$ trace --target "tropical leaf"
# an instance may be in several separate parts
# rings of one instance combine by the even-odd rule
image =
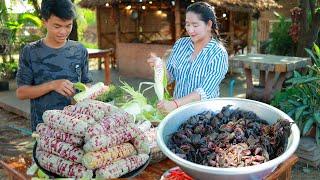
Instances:
[[[26,24],[30,22],[31,23],[38,27],[41,27],[42,26],[42,22],[40,18],[30,13],[22,13],[24,14],[20,14],[18,17],[18,20],[17,20],[19,24]]]
[[[315,136],[317,144],[320,145],[320,127],[319,123],[316,127],[316,138]]]
[[[301,106],[296,109],[295,116],[295,120],[299,120],[302,113],[308,106],[306,105],[302,105],[304,106]]]
[[[320,112],[317,112],[313,114],[313,116],[315,120],[318,124],[319,126],[320,124]]]
[[[309,118],[305,124],[303,130],[303,135],[305,135],[311,130],[312,126],[314,123],[314,119],[313,118]]]

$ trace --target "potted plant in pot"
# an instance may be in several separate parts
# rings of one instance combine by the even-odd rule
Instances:
[[[17,63],[14,61],[10,61],[6,62],[7,61],[0,63],[0,91],[4,91],[9,90],[9,80],[15,79],[18,67]]]
[[[308,67],[308,71],[305,75],[298,72],[294,72],[294,77],[285,82],[291,84],[283,91],[277,93],[271,104],[277,107],[285,112],[294,119],[301,131],[303,136],[309,135],[312,130],[316,132],[312,135],[314,136],[318,145],[320,145],[320,50],[318,46],[314,44],[313,50],[305,49],[311,57],[313,61],[313,65]]]

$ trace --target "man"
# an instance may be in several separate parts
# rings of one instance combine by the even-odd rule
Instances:
[[[88,75],[88,53],[85,47],[77,42],[66,39],[72,30],[72,23],[76,15],[74,6],[70,0],[42,0],[41,9],[41,15],[43,19],[43,22],[47,30],[46,36],[42,39],[27,45],[21,50],[19,61],[19,67],[17,75],[17,83],[18,87],[16,91],[16,95],[20,100],[30,99],[31,103],[31,123],[32,131],[35,131],[37,124],[43,122],[42,115],[44,111],[54,109],[62,109],[71,103],[71,98],[75,92],[72,84],[76,82],[89,83],[91,80]]]

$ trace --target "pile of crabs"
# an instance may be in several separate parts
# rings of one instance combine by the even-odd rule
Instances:
[[[230,167],[242,167],[260,164],[280,156],[284,151],[287,145],[288,138],[291,133],[291,124],[288,120],[282,119],[277,120],[277,122],[271,125],[265,120],[261,119],[254,113],[250,111],[245,111],[237,109],[232,109],[230,105],[221,108],[223,109],[219,112],[213,112],[207,111],[191,117],[181,125],[177,131],[170,136],[168,146],[172,152],[184,159],[198,164],[216,167],[221,167],[225,168]]]

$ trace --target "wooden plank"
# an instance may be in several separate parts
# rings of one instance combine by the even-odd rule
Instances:
[[[17,171],[13,168],[8,165],[8,164],[1,160],[0,159],[0,164],[5,170],[7,172],[10,179],[13,178],[11,179],[27,180],[31,178],[27,177],[27,175],[24,175]]]
[[[287,173],[288,171],[291,172],[291,169],[294,164],[298,161],[298,157],[296,155],[292,155],[291,157],[281,164],[280,164],[276,170],[271,174],[264,179],[267,180],[273,180],[277,179],[282,176],[281,175],[285,173],[287,177],[285,178],[290,179],[291,179],[291,174]]]

